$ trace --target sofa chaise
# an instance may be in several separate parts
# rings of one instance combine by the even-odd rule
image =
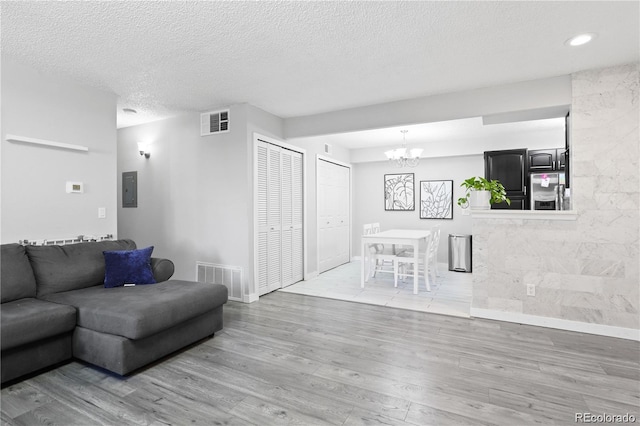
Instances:
[[[174,271],[174,264],[168,259],[149,258],[147,264],[151,269],[155,283],[130,283],[109,288],[105,287],[105,273],[110,271],[105,266],[105,253],[137,253],[135,242],[129,240],[117,240],[57,246],[24,246],[17,244],[5,244],[1,246],[1,303],[0,307],[1,365],[2,383],[73,358],[79,359],[121,375],[125,375],[222,329],[222,309],[228,298],[227,288],[221,285],[170,279]]]

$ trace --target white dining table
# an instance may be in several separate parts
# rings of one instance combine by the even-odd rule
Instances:
[[[361,286],[363,289],[368,278],[365,266],[369,260],[369,245],[379,243],[385,244],[408,245],[413,247],[414,260],[413,265],[414,265],[413,282],[414,286],[413,290],[413,294],[418,294],[419,270],[418,262],[419,254],[419,247],[421,242],[428,243],[431,231],[427,229],[392,229],[384,231],[362,236],[362,251],[361,274]],[[425,281],[429,280],[426,272],[424,276]],[[424,267],[426,271],[427,266],[425,262]]]

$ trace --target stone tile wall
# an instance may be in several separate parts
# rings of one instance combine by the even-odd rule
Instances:
[[[472,308],[484,309],[635,329],[640,329],[640,112],[639,108],[640,64],[632,64],[610,68],[580,72],[572,76],[572,103],[571,188],[574,207],[578,214],[577,221],[473,218],[474,282]],[[526,286],[529,282],[536,285],[536,297],[526,297]]]

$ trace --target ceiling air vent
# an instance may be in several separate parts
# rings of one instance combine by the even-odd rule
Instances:
[[[219,111],[214,111],[201,114],[201,136],[204,136],[213,134],[224,133],[229,131],[229,110],[221,110]]]

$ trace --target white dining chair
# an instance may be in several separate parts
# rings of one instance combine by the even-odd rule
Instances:
[[[436,276],[438,276],[437,257],[440,240],[440,227],[435,227],[432,231],[432,239],[429,252],[427,261],[429,273],[431,278],[431,281],[435,283],[436,281]]]
[[[402,246],[398,246],[397,244],[393,244],[391,248],[391,252],[397,255],[407,250],[407,248]],[[381,228],[379,223],[373,223],[371,224],[372,228],[372,233],[377,233],[381,231]],[[380,243],[380,246],[384,247],[384,245]]]
[[[372,267],[373,257],[371,251],[371,246],[368,246],[370,253],[362,253],[362,262],[367,262],[365,265],[365,280],[369,280],[368,279],[371,273]],[[363,224],[363,236],[372,234],[372,224]]]
[[[376,260],[376,266],[373,271],[373,276],[375,277],[376,270],[379,270],[383,272],[387,272],[386,268],[386,262],[390,263],[391,270],[393,270],[393,265],[390,260],[386,259],[384,255]],[[371,224],[371,234],[377,234],[380,230],[380,222],[375,222]],[[377,253],[384,253],[384,244],[380,243],[377,243],[373,245]]]
[[[421,275],[425,282],[426,291],[431,291],[431,282],[436,283],[436,276],[437,254],[440,236],[440,227],[433,227],[424,251],[420,251],[418,255],[418,280]],[[406,277],[413,277],[415,258],[412,250],[407,250],[397,256],[396,262],[394,266],[394,286],[397,287],[398,279],[403,279]]]
[[[395,245],[388,247],[381,243],[369,244],[369,255],[370,261],[368,264],[368,272],[366,275],[367,281],[370,276],[375,277],[377,272],[395,274],[396,257],[398,253],[396,250]],[[365,224],[363,228],[363,235],[368,235],[380,232],[380,223],[373,223],[371,224]]]

